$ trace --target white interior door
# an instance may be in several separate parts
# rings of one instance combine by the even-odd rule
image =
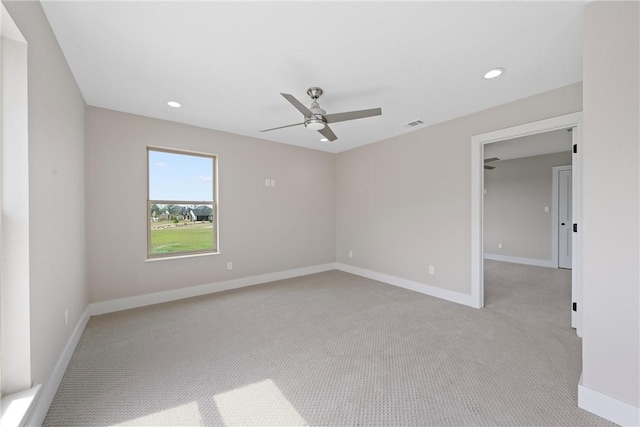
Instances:
[[[558,268],[572,269],[572,170],[559,170],[558,173],[558,263]]]

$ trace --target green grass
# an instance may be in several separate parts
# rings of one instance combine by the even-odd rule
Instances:
[[[162,223],[152,223],[151,238],[151,254],[158,254],[177,253],[198,251],[215,250],[215,238],[212,224],[208,222],[204,223],[190,224],[179,227],[171,228],[159,228],[166,226],[174,225],[172,222],[166,221]]]

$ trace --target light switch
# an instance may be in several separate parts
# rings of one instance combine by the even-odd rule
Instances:
[[[267,178],[266,180],[265,178],[265,186],[270,187],[271,185],[271,180]]]
[[[271,187],[275,187],[276,185],[276,183],[274,179],[271,179],[270,182]]]
[[[549,206],[545,206],[544,208],[544,212],[548,212],[546,213],[550,212],[550,208]]]

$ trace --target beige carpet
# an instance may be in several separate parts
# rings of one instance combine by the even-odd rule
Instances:
[[[45,425],[65,426],[116,425],[321,425],[329,426],[524,425],[609,425],[605,420],[577,408],[577,383],[581,367],[580,340],[569,326],[569,271],[494,262],[486,262],[486,309],[476,310],[338,271],[324,273],[139,309],[91,317],[45,420]]]

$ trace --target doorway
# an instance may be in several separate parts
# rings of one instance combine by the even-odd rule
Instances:
[[[579,147],[581,141],[582,119],[582,113],[575,113],[478,135],[472,136],[471,159],[472,185],[471,198],[472,218],[471,229],[472,233],[471,238],[472,253],[471,258],[471,272],[472,298],[475,307],[480,308],[484,307],[484,239],[483,230],[484,166],[484,153],[485,145],[501,141],[528,136],[561,129],[572,129],[572,156],[573,172],[571,185],[572,211],[573,223],[579,224],[581,212],[580,198],[581,184],[581,159]],[[573,233],[571,241],[572,255],[572,270],[571,274],[572,290],[572,307],[567,307],[567,310],[578,309],[581,305],[581,245],[579,233]],[[580,337],[582,324],[579,310],[572,313],[572,326],[575,326]],[[572,223],[571,232],[575,227]]]
[[[557,234],[553,228],[557,225],[558,191],[553,189],[558,185],[554,172],[556,167],[571,164],[572,158],[571,152],[572,136],[566,129],[561,129],[507,140],[485,144],[484,149],[484,170],[483,224],[484,258],[493,260],[546,267],[557,268],[557,251],[552,247],[557,244]],[[561,205],[566,209],[570,207],[570,203]],[[566,178],[561,183],[567,184]]]

